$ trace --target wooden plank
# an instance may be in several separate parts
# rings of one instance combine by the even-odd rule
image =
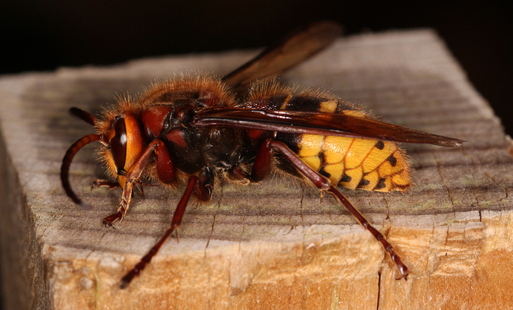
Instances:
[[[116,209],[120,194],[118,190],[90,189],[91,182],[103,174],[94,158],[94,148],[87,148],[78,155],[71,168],[71,181],[75,191],[94,209],[83,210],[73,205],[61,189],[59,174],[61,159],[69,145],[94,129],[68,115],[68,107],[75,106],[93,112],[122,92],[138,93],[149,81],[187,70],[201,70],[223,75],[252,56],[254,52],[232,52],[142,60],[107,68],[65,68],[53,73],[32,73],[0,78],[1,171],[0,204],[2,215],[0,219],[3,287],[7,309],[47,308],[52,309],[154,309],[185,308],[236,309],[242,308],[305,309],[348,308],[418,309],[499,307],[513,302],[510,265],[513,258],[512,175],[513,161],[509,152],[510,145],[492,111],[467,80],[465,75],[436,34],[429,29],[364,35],[340,39],[331,49],[287,74],[283,79],[290,83],[328,90],[347,100],[359,102],[385,121],[468,140],[463,147],[450,149],[423,145],[405,145],[416,171],[412,177],[416,185],[407,193],[388,194],[344,191],[350,199],[392,242],[413,272],[407,281],[396,281],[397,271],[381,246],[351,218],[345,209],[328,196],[321,200],[317,191],[294,180],[277,176],[260,185],[242,186],[218,184],[212,201],[204,204],[194,203],[188,208],[180,233],[180,242],[169,240],[147,269],[125,290],[118,289],[120,277],[146,253],[168,226],[175,206],[183,189],[146,188],[146,199],[135,196],[127,218],[114,229],[103,228],[100,221]]]

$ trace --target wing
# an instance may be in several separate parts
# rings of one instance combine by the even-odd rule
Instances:
[[[316,54],[331,44],[342,32],[341,26],[336,23],[328,21],[324,21],[311,24],[307,26],[300,28],[286,36],[276,43],[263,50],[259,55],[224,77],[223,81],[234,89],[235,93],[240,93],[249,87],[250,84],[256,80],[270,78],[278,76],[298,64]]]
[[[253,129],[304,134],[327,135],[383,140],[397,142],[430,144],[448,147],[460,146],[465,141],[457,139],[428,133],[371,119],[335,113],[275,110],[258,110],[221,108],[219,109],[207,109],[196,114],[193,119],[193,126],[220,126],[245,129]]]

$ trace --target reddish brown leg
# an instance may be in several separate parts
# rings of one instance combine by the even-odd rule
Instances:
[[[102,179],[98,179],[92,183],[91,190],[95,188],[104,187],[110,189],[119,188],[120,186],[118,182],[112,182],[108,180]],[[135,182],[141,193],[141,195],[145,200],[145,196],[143,186],[157,186],[159,185],[147,184],[142,182],[138,180]]]
[[[107,217],[103,220],[103,224],[108,227],[118,220],[121,221],[126,214],[132,196],[133,186],[139,182],[139,179],[154,150],[159,149],[162,153],[165,149],[165,145],[160,139],[154,139],[148,146],[143,153],[139,158],[128,171],[125,176],[125,185],[123,189],[122,198],[118,209],[116,213],[111,215]],[[160,164],[157,160],[157,166]]]
[[[209,200],[212,192],[212,184],[203,182],[211,180],[210,175],[206,177],[204,173],[199,179],[197,176],[190,176],[188,180],[188,184],[186,189],[175,210],[170,227],[156,244],[152,248],[140,261],[138,264],[123,277],[120,286],[121,290],[127,287],[133,279],[136,276],[140,273],[157,253],[173,232],[177,230],[180,226],[189,200],[193,192],[197,198],[201,200]]]
[[[321,190],[326,191],[334,195],[348,210],[357,220],[361,226],[369,231],[384,247],[396,264],[401,274],[398,279],[404,278],[407,279],[408,272],[408,268],[401,260],[391,245],[379,231],[373,227],[367,219],[351,204],[347,198],[334,187],[330,185],[329,180],[312,169],[297,157],[284,143],[272,140],[267,140],[262,146],[253,166],[252,179],[261,180],[269,170],[270,163],[271,149],[277,150],[307,179],[312,182],[315,186]]]
[[[91,190],[95,189],[93,188],[105,187],[110,189],[119,188],[120,186],[118,182],[112,182],[108,180],[102,179],[97,179],[97,180],[93,182],[91,186]]]
[[[332,186],[330,186],[329,192],[339,199],[339,200],[349,211],[357,220],[363,228],[367,229],[377,240],[381,242],[385,249],[389,254],[391,258],[396,264],[401,274],[401,276],[397,280],[404,278],[406,280],[409,273],[407,266],[402,262],[400,257],[395,251],[392,246],[378,230],[373,227],[370,223],[352,204],[345,196]]]
[[[136,184],[139,189],[141,193],[142,198],[145,199],[145,196],[142,181],[141,183],[138,179],[136,183]]]
[[[139,189],[141,193],[142,198],[145,199],[145,196],[143,186],[149,186],[156,187],[160,185],[156,184],[150,184],[144,183],[138,180],[139,181],[136,181],[137,186]],[[159,169],[158,167],[157,169]]]

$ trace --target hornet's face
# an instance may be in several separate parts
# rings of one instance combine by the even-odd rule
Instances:
[[[127,114],[125,115],[117,115],[113,120],[110,131],[107,136],[109,152],[106,152],[107,165],[113,174],[118,176],[118,180],[122,187],[124,185],[125,178],[124,176],[130,169],[140,156],[144,149],[144,138],[140,128],[140,126],[135,116],[131,114]]]

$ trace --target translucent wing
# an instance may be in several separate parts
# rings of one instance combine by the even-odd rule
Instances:
[[[457,139],[428,133],[367,118],[335,113],[275,110],[256,110],[242,109],[223,108],[219,109],[210,109],[200,112],[194,116],[193,122],[194,126],[221,126],[246,129],[254,129],[304,134],[329,135],[341,136],[409,143],[421,143],[449,147],[460,146],[465,141]]]
[[[233,88],[235,92],[239,93],[245,91],[251,83],[257,80],[270,78],[278,76],[298,64],[316,54],[331,44],[342,32],[341,26],[336,23],[328,21],[314,23],[298,29],[286,36],[276,43],[263,50],[260,54],[223,78],[224,82]]]

